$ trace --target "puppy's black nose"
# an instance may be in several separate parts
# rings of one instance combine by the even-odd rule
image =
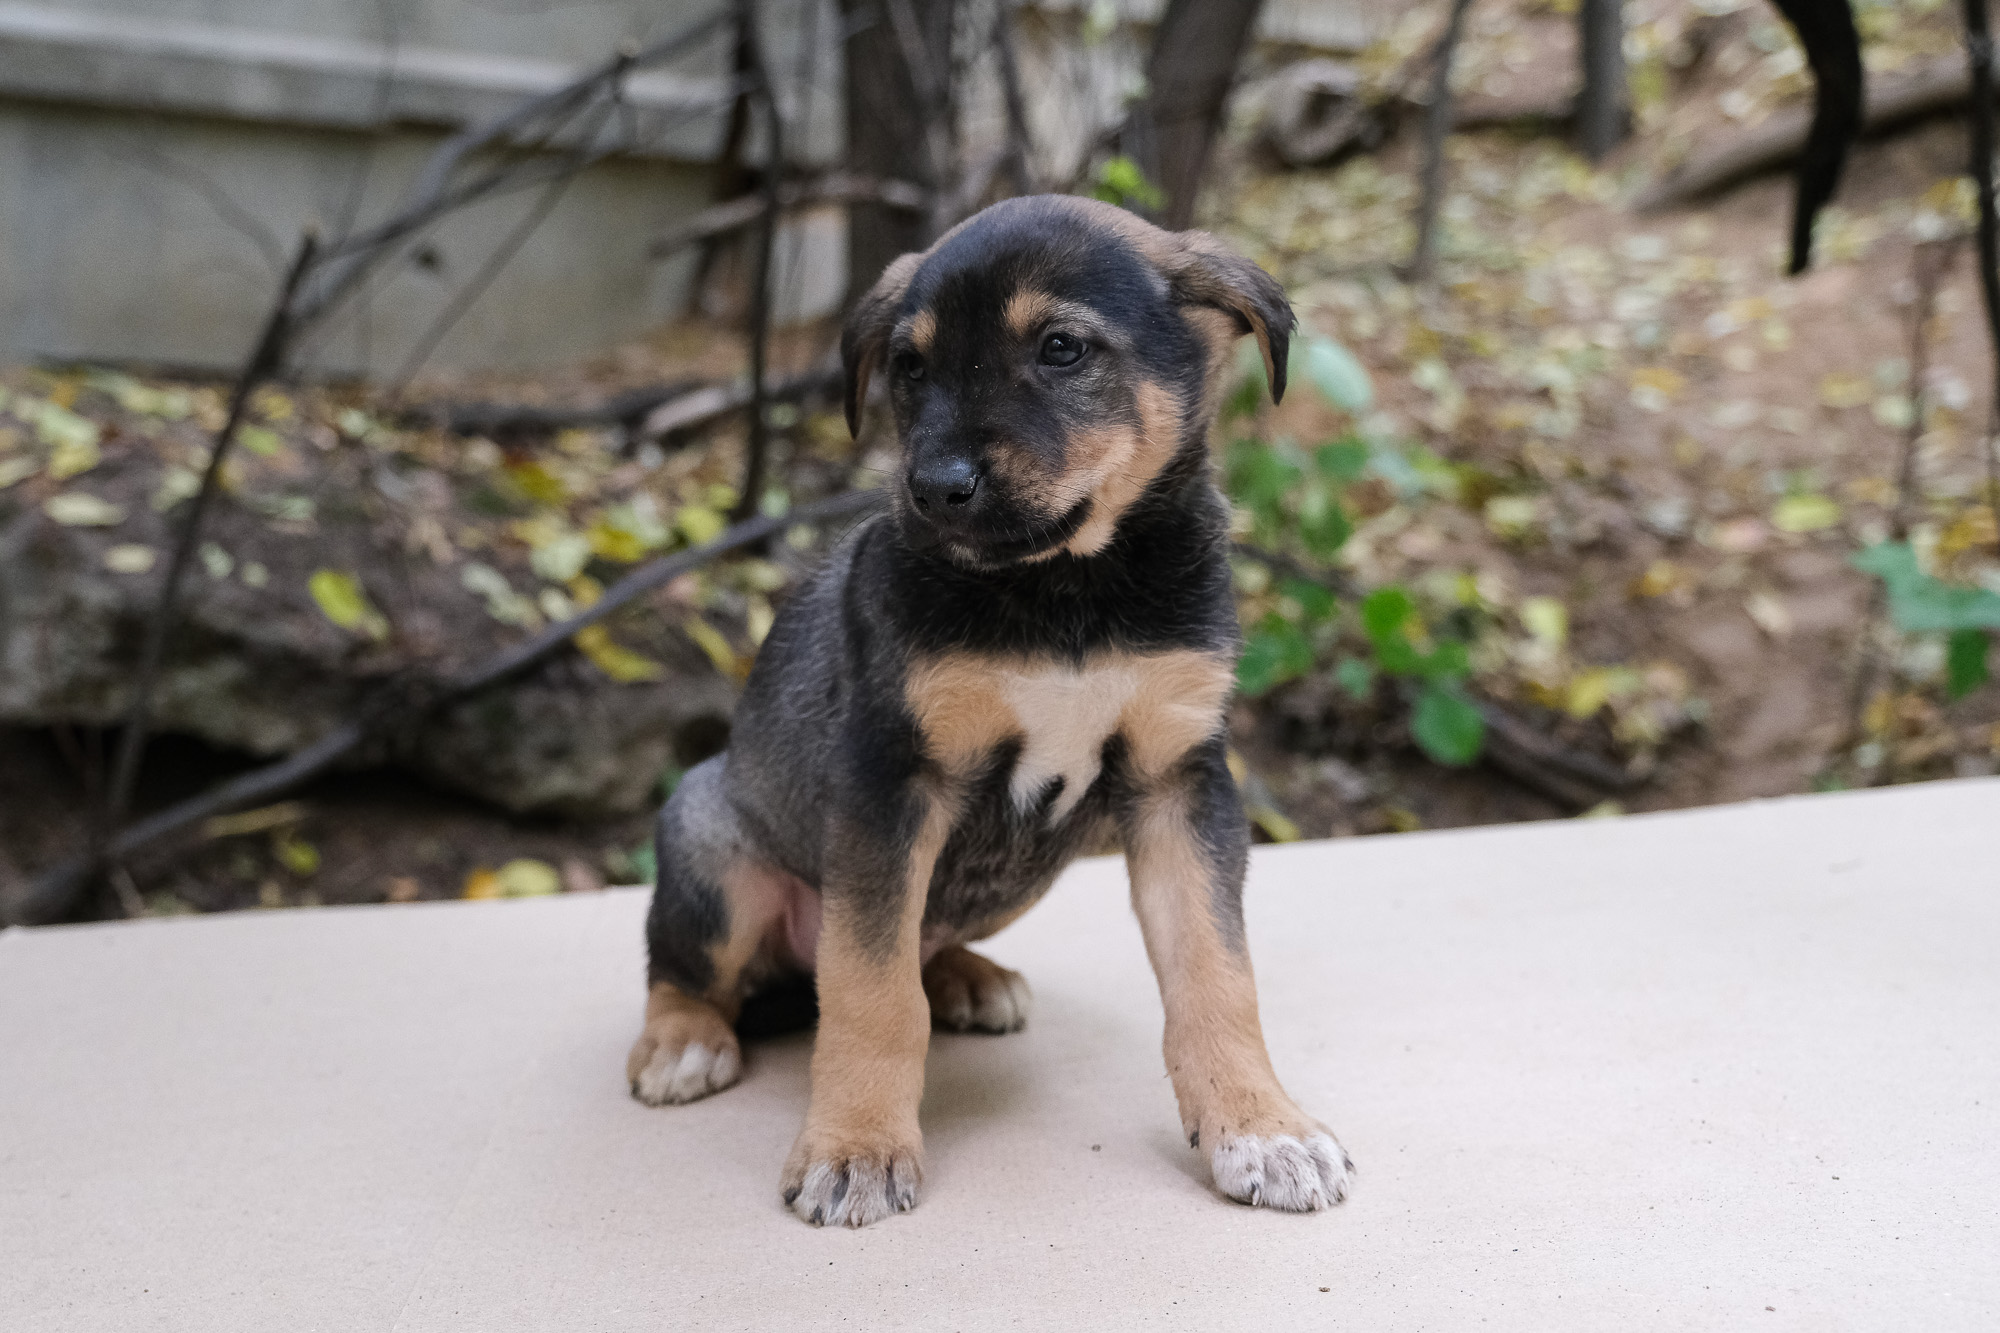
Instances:
[[[911,467],[908,484],[917,507],[934,521],[949,521],[963,515],[976,495],[981,478],[972,461],[963,457],[944,457],[925,460]]]

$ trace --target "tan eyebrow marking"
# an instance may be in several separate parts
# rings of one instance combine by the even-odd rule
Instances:
[[[906,326],[909,339],[919,353],[928,355],[935,339],[937,328],[936,317],[930,309],[922,309],[912,316]]]
[[[1057,305],[1055,298],[1045,291],[1029,289],[1015,293],[1008,301],[1003,313],[1004,322],[1009,332],[1016,337],[1026,337],[1045,321],[1054,311]]]

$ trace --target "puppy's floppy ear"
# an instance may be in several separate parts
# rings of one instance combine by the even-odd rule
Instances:
[[[845,412],[851,435],[858,436],[862,409],[871,376],[881,363],[903,297],[924,256],[919,253],[906,253],[890,263],[874,286],[855,305],[842,328],[841,351],[845,373]]]
[[[1221,308],[1234,317],[1242,331],[1256,335],[1264,360],[1273,401],[1281,401],[1285,389],[1289,342],[1296,320],[1281,285],[1260,267],[1206,232],[1190,231],[1172,234],[1161,267],[1178,302]]]

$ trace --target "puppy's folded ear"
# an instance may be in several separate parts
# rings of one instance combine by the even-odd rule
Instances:
[[[901,301],[924,256],[919,253],[908,253],[891,262],[871,290],[858,300],[842,328],[841,351],[845,374],[845,412],[851,435],[858,436],[862,409],[870,379],[882,361]]]
[[[1260,267],[1206,232],[1189,231],[1172,234],[1166,257],[1161,266],[1178,302],[1220,308],[1235,317],[1241,330],[1256,335],[1264,360],[1273,401],[1281,401],[1285,388],[1290,337],[1296,320],[1280,283]]]

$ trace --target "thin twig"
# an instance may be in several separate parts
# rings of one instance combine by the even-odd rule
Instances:
[[[293,303],[303,279],[315,263],[319,242],[317,232],[306,230],[258,341],[234,385],[225,422],[217,434],[204,472],[177,541],[148,624],[130,704],[98,830],[100,837],[115,829],[124,818],[145,746],[151,703],[168,636],[173,625],[180,590],[200,538],[202,525],[254,392],[283,368],[294,328]]]
[[[603,425],[622,425],[635,430],[651,411],[700,388],[699,381],[682,380],[621,393],[595,403],[567,406],[486,402],[442,403],[410,408],[402,419],[409,426],[437,428],[456,435],[510,439],[548,435],[565,429]]]
[[[636,441],[659,440],[674,435],[698,430],[751,405],[753,396],[747,381],[734,384],[710,386],[682,394],[657,405],[633,431]],[[827,363],[766,387],[766,402],[791,401],[838,389],[842,379],[836,356]]]
[[[1991,415],[2000,418],[2000,203],[1996,203],[1994,170],[1995,132],[1993,46],[1985,0],[1963,0],[1971,91],[1969,118],[1973,175],[1979,195],[1978,262],[1982,293],[1994,363],[1994,386],[1989,400]],[[1995,462],[1992,423],[1990,419],[1985,448],[1990,500],[1996,523],[1996,551],[2000,551],[2000,463]]]
[[[1443,200],[1445,165],[1445,142],[1453,119],[1451,79],[1452,65],[1470,0],[1453,0],[1449,21],[1438,46],[1424,128],[1422,177],[1415,243],[1407,272],[1412,282],[1428,282],[1434,268],[1437,243],[1437,226]]]
[[[949,78],[936,70],[910,0],[884,0],[892,29],[916,93],[922,119],[924,139],[930,162],[929,178],[942,184],[947,178],[954,155],[951,144],[948,111],[950,89]],[[934,224],[933,230],[943,230]]]
[[[1684,204],[1758,174],[1792,165],[1804,148],[1811,132],[1812,108],[1799,106],[1780,109],[1753,127],[1691,156],[1636,195],[1631,206],[1638,212],[1651,212]],[[1862,137],[1880,136],[1923,119],[1963,109],[1970,95],[1968,75],[1955,60],[1900,77],[1886,77],[1870,87],[1859,132]]]
[[[755,0],[737,0],[737,17],[742,31],[741,41],[748,72],[754,81],[754,94],[763,111],[767,134],[760,192],[762,200],[754,247],[749,316],[750,399],[745,465],[739,496],[732,517],[740,521],[756,513],[761,499],[769,440],[766,380],[771,310],[770,279],[779,209],[779,186],[784,164],[783,126],[758,30]]]
[[[1315,568],[1287,554],[1246,542],[1236,541],[1231,544],[1235,554],[1266,566],[1286,576],[1322,586],[1341,596],[1354,597],[1360,593],[1350,576],[1339,570]]]
[[[920,213],[932,207],[933,193],[907,181],[869,177],[846,172],[832,172],[810,182],[780,184],[777,202],[781,212],[820,203],[872,202],[905,212]],[[768,208],[762,191],[715,204],[655,238],[648,247],[648,257],[661,260],[688,246],[739,230],[761,220]]]
[[[1908,540],[1910,511],[1917,488],[1919,442],[1924,432],[1925,393],[1930,351],[1929,329],[1933,319],[1938,292],[1962,238],[1957,236],[1915,246],[1912,255],[1913,313],[1910,340],[1911,353],[1907,395],[1912,415],[1904,436],[1895,503],[1890,516],[1890,535],[1896,541]],[[1883,584],[1872,580],[1861,621],[1862,632],[1848,704],[1848,745],[1858,744],[1865,732],[1864,715],[1880,674],[1881,659],[1873,634],[1887,603]]]
[[[1007,124],[1006,164],[1015,190],[1021,194],[1037,193],[1031,152],[1032,138],[1013,39],[1011,0],[997,0],[991,39],[995,54]]]
[[[482,667],[404,707],[379,707],[362,719],[348,721],[303,750],[271,765],[240,775],[121,829],[95,852],[64,863],[39,876],[21,898],[5,906],[4,919],[17,924],[42,924],[66,914],[102,869],[207,819],[277,797],[323,772],[383,734],[406,732],[425,716],[513,678],[561,650],[581,630],[602,621],[648,593],[716,559],[767,540],[793,526],[831,523],[863,515],[884,502],[881,491],[856,491],[806,505],[779,517],[758,517],[733,525],[708,544],[652,560],[616,582],[592,606],[499,654]]]
[[[1918,444],[1924,432],[1925,388],[1930,354],[1929,335],[1940,285],[1957,252],[1960,237],[1954,236],[1915,246],[1912,256],[1912,278],[1914,291],[1910,363],[1907,395],[1912,414],[1905,435],[1899,471],[1896,506],[1891,516],[1891,535],[1897,541],[1908,540],[1909,512],[1917,487]]]
[[[418,338],[389,384],[388,397],[392,403],[398,400],[442,341],[557,206],[579,174],[583,162],[577,162],[577,170],[557,175],[473,275]],[[593,141],[617,102],[608,102],[585,136],[586,145]]]

